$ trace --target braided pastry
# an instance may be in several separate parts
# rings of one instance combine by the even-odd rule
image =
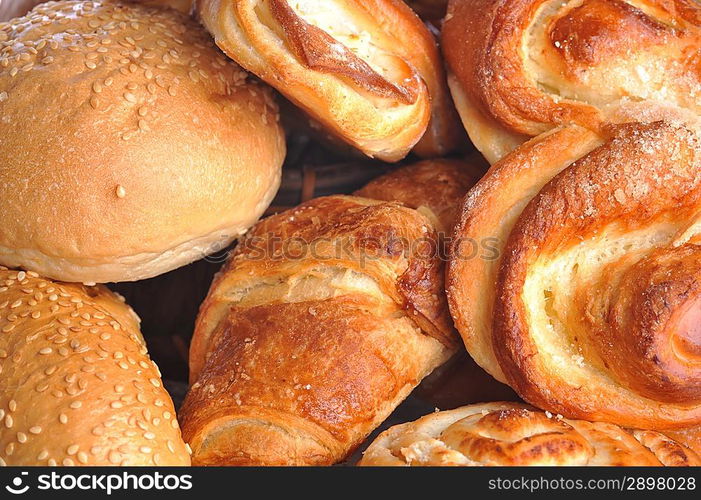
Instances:
[[[597,130],[610,111],[625,103],[643,101],[677,106],[698,114],[701,110],[700,73],[701,51],[701,5],[692,0],[451,0],[443,32],[443,47],[450,73],[450,86],[463,122],[473,141],[492,163],[526,140],[558,125],[574,123]]]
[[[656,431],[626,430],[614,424],[566,419],[522,404],[501,402],[478,404],[427,415],[414,422],[395,426],[382,433],[367,449],[359,466],[542,466],[546,465],[613,466],[701,466],[701,458],[692,450]]]
[[[531,141],[495,165],[467,196],[452,251],[447,284],[451,311],[467,347],[478,363],[500,380],[505,380],[526,400],[539,407],[574,418],[609,421],[623,426],[659,429],[683,427],[701,423],[701,340],[699,322],[701,251],[698,220],[701,209],[701,145],[698,135],[683,126],[659,122],[610,126],[603,137],[577,127],[559,129]],[[469,252],[468,241],[488,235],[496,238],[498,256],[490,261],[460,257]]]

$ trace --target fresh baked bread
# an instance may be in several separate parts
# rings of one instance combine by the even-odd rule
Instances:
[[[694,451],[656,431],[627,430],[613,424],[569,419],[517,403],[498,402],[472,405],[427,415],[414,422],[395,426],[384,432],[368,447],[359,465],[364,466],[700,466],[701,459]]]
[[[701,341],[697,327],[701,289],[698,279],[701,260],[698,217],[701,206],[701,141],[698,134],[680,125],[657,122],[650,124],[635,123],[611,126],[601,136],[575,126],[560,128],[528,142],[494,166],[466,197],[451,253],[448,276],[448,292],[452,315],[470,353],[479,364],[501,381],[507,381],[528,403],[570,417],[652,429],[681,428],[701,424]],[[466,242],[488,236],[494,239],[496,252],[493,259],[464,258],[472,249]]]
[[[118,297],[105,288],[51,282],[32,272],[14,271],[0,266],[0,410],[0,464],[17,466],[48,465],[189,465],[190,459],[181,435],[171,399],[163,387],[157,366],[149,359],[136,316]]]
[[[243,71],[214,47],[206,31],[178,11],[107,1],[64,1],[41,4],[24,17],[0,25],[0,175],[0,198],[3,202],[0,236],[0,264],[30,269],[50,278],[78,282],[130,281],[157,275],[202,257],[225,246],[252,225],[269,204],[279,184],[280,168],[285,152],[284,137],[277,121],[277,110],[268,91],[250,82]]]
[[[400,160],[425,136],[418,151],[425,155],[440,155],[453,148],[460,139],[459,125],[445,81],[445,76],[435,40],[414,12],[400,0],[326,0],[322,2],[311,0],[244,0],[238,1],[198,0],[196,8],[203,23],[215,38],[216,42],[231,58],[278,90],[336,136],[371,156],[388,161]]]
[[[193,449],[195,465],[319,465],[340,462],[376,428],[426,375],[457,351],[455,334],[445,304],[442,261],[437,253],[439,238],[429,219],[397,202],[378,201],[354,196],[331,196],[317,199],[262,221],[244,239],[215,281],[200,311],[190,351],[191,389],[180,412],[184,434]],[[458,173],[453,165],[437,163],[436,170],[443,170],[445,178]],[[438,196],[438,207],[426,202],[426,209],[439,214],[447,198]],[[406,174],[418,182],[427,173],[410,167]],[[437,183],[434,189],[454,192],[453,185]]]
[[[459,208],[458,202],[479,179],[486,170],[484,160],[474,157],[464,161],[442,159],[427,160],[403,167],[377,178],[355,192],[354,195],[377,200],[398,201],[409,207],[417,210],[429,219],[440,235],[450,236],[458,216]]]
[[[619,106],[641,101],[681,107],[697,114],[701,111],[700,75],[697,62],[701,56],[701,6],[694,0],[451,0],[442,35],[442,45],[450,75],[450,87],[467,131],[478,149],[493,163],[529,138],[560,125],[576,124],[597,130],[610,112]]]

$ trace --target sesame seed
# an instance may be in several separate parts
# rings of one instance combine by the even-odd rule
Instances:
[[[67,424],[68,420],[68,418],[66,414],[64,413],[60,413],[59,416],[59,422],[62,424]]]
[[[46,347],[39,350],[39,354],[43,355],[47,355],[52,353],[53,352],[52,348],[48,347]]]
[[[27,440],[27,436],[26,434],[22,432],[18,432],[17,435],[17,439],[20,444],[22,444],[26,442]]]
[[[42,450],[39,454],[38,453],[37,460],[45,460],[47,457],[48,459],[48,452],[47,450]]]
[[[10,400],[8,406],[10,411],[12,412],[16,411],[17,405],[16,401],[14,400]]]
[[[32,434],[40,434],[42,431],[42,427],[40,426],[34,426],[30,428],[29,431]]]
[[[76,444],[74,444],[67,447],[66,452],[69,455],[74,455],[78,452],[79,448],[80,447]]]
[[[121,199],[122,197],[123,199],[126,195],[126,189],[121,185],[117,185],[115,192],[116,192],[116,196]]]

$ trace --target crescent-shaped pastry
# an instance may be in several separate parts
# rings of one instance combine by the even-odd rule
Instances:
[[[665,435],[655,431],[627,430],[613,424],[569,419],[517,403],[496,402],[471,405],[452,410],[430,414],[412,422],[395,426],[384,432],[368,447],[359,465],[364,466],[681,466],[700,466],[701,459],[695,452]]]
[[[692,0],[451,0],[444,25],[442,45],[450,73],[450,86],[465,127],[476,146],[492,163],[529,138],[558,126],[573,123],[597,130],[609,113],[619,106],[643,101],[680,107],[698,114],[701,109],[701,5]]]
[[[278,90],[336,136],[371,156],[388,161],[399,161],[423,138],[417,150],[421,155],[434,156],[446,153],[456,145],[460,138],[459,123],[445,81],[445,76],[435,39],[414,12],[400,0],[326,0],[322,2],[310,0],[198,0],[197,9],[201,20],[227,55]]]
[[[478,363],[500,380],[507,381],[525,400],[541,408],[570,417],[613,422],[623,426],[659,429],[687,427],[701,423],[701,337],[699,333],[701,246],[699,215],[701,211],[701,142],[697,134],[682,126],[656,122],[611,126],[600,136],[577,127],[559,129],[530,141],[494,166],[466,198],[451,253],[448,277],[448,291],[451,311],[468,349]],[[469,258],[470,240],[492,237],[495,252],[492,259]]]
[[[248,235],[215,280],[199,314],[190,350],[190,371],[193,384],[180,412],[184,435],[193,448],[193,462],[198,465],[319,465],[336,463],[350,454],[396,407],[422,379],[457,352],[459,342],[448,313],[444,290],[444,265],[438,253],[440,238],[431,221],[451,226],[453,214],[446,208],[455,205],[471,181],[471,165],[454,162],[426,162],[403,168],[372,182],[358,193],[384,200],[339,195],[318,198],[262,221]],[[390,199],[407,201],[415,210]]]

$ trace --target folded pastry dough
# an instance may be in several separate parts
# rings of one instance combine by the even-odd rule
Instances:
[[[510,384],[528,403],[568,417],[607,421],[630,427],[661,429],[686,427],[701,424],[701,338],[699,334],[701,243],[698,219],[701,212],[701,139],[685,126],[656,122],[649,124],[634,123],[607,127],[600,135],[575,126],[557,129],[531,140],[493,166],[467,196],[457,228],[448,271],[448,292],[452,315],[470,353],[478,363],[497,378]],[[469,240],[493,236],[498,253],[494,259],[464,258],[470,251]]]
[[[701,58],[701,5],[693,0],[451,0],[444,26],[442,44],[450,75],[450,85],[464,124],[472,140],[492,163],[526,140],[556,126],[574,123],[597,130],[612,111],[623,104],[645,102],[677,106],[697,114],[701,111],[701,74],[698,69]]]
[[[200,18],[224,52],[244,67],[277,89],[335,135],[371,156],[388,161],[400,160],[427,134],[419,146],[419,152],[428,155],[442,154],[454,147],[459,139],[459,125],[445,81],[445,77],[435,40],[414,12],[400,0],[326,0],[322,2],[310,0],[198,0],[197,7]]]
[[[359,465],[364,466],[634,466],[701,466],[701,459],[694,451],[658,432],[638,430],[627,430],[613,424],[569,419],[517,403],[496,402],[471,405],[449,411],[439,412],[425,416],[414,422],[395,426],[382,433],[367,449]]]

